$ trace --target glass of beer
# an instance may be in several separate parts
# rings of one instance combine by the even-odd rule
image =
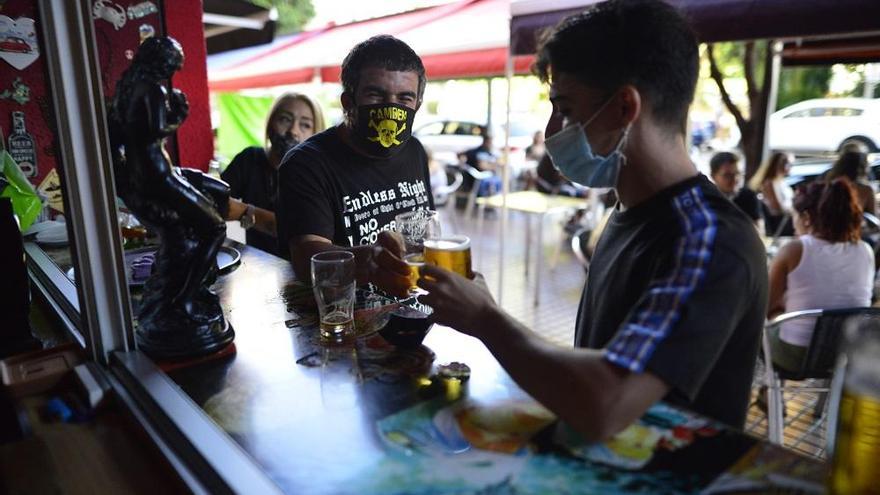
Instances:
[[[464,277],[472,279],[474,275],[471,268],[471,259],[470,240],[467,236],[461,235],[451,235],[427,239],[424,243],[424,262],[427,264],[432,264],[459,274]]]
[[[327,251],[316,254],[311,258],[311,268],[313,291],[318,307],[320,319],[320,334],[322,339],[329,342],[340,343],[353,339],[355,334],[353,322],[355,295],[355,264],[353,252],[341,251]]]
[[[844,371],[843,391],[839,406],[830,483],[830,494],[865,493],[876,493],[880,484],[880,470],[876,467],[880,456],[880,358],[880,321],[870,318],[855,316],[846,323],[845,330],[846,341],[844,357],[836,372]]]
[[[441,236],[439,214],[433,210],[417,210],[400,214],[395,217],[395,229],[404,239],[405,247],[404,260],[410,268],[410,289],[412,293],[418,290],[416,283],[419,277],[419,270],[425,264],[424,255],[424,244],[426,240]]]

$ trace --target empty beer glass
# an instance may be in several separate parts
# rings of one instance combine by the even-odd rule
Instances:
[[[418,210],[399,214],[395,218],[395,229],[404,238],[405,246],[404,260],[410,267],[410,283],[411,291],[417,291],[416,283],[419,277],[419,270],[425,264],[424,253],[424,247],[427,240],[439,237],[441,232],[438,212],[432,210]]]
[[[318,307],[320,319],[320,333],[323,340],[333,342],[343,342],[354,338],[353,318],[355,297],[355,265],[354,256],[350,251],[339,251],[328,251],[316,254],[311,259],[311,270],[314,294]]]

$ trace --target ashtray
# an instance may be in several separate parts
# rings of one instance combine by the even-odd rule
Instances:
[[[415,348],[420,345],[429,331],[432,325],[428,319],[428,315],[415,309],[404,306],[402,306],[390,313],[388,323],[378,332],[384,339],[395,346],[403,348]]]

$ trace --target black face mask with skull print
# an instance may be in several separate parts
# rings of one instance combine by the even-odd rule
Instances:
[[[388,103],[382,104],[362,105],[357,107],[357,118],[353,135],[359,145],[372,156],[387,158],[397,153],[411,136],[413,119],[416,111],[403,105]]]

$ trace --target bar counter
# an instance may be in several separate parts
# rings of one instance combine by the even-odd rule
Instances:
[[[397,350],[374,331],[382,325],[387,299],[368,294],[362,298],[355,324],[364,334],[352,348],[321,346],[314,316],[308,309],[311,291],[295,282],[289,262],[229,240],[242,254],[241,265],[214,285],[236,334],[234,355],[184,367],[163,365],[169,375],[287,494],[398,493],[668,493],[720,492],[732,486],[761,491],[773,485],[821,490],[825,465],[662,403],[652,408],[643,420],[606,444],[586,445],[562,425],[551,424],[536,405],[512,381],[480,341],[436,324],[419,348]],[[470,379],[462,383],[437,377],[437,364],[461,362],[471,367]],[[529,425],[528,439],[521,431],[491,432],[506,419],[518,419],[509,431]],[[477,440],[491,437],[484,446]]]

